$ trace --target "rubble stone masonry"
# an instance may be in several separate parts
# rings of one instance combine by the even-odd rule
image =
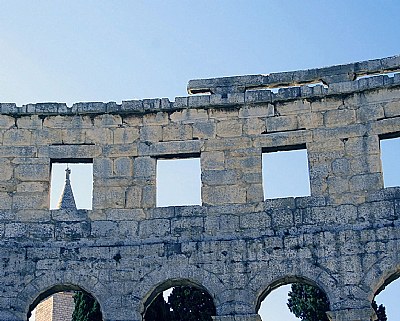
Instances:
[[[195,284],[207,290],[214,299],[218,321],[257,321],[259,304],[270,291],[279,285],[294,281],[304,281],[318,286],[327,293],[330,303],[329,317],[334,321],[369,321],[373,316],[371,302],[376,292],[399,275],[400,209],[400,187],[384,188],[380,154],[380,139],[400,135],[400,56],[325,68],[272,74],[193,80],[188,83],[189,97],[178,97],[172,102],[165,98],[112,102],[77,103],[71,106],[61,103],[43,103],[18,106],[11,103],[0,103],[0,321],[25,321],[30,310],[45,297],[58,291],[82,289],[92,294],[100,304],[105,321],[140,321],[149,302],[156,294],[174,285]],[[262,152],[272,148],[288,149],[301,145],[307,148],[312,196],[263,200]],[[156,158],[195,155],[200,156],[202,175],[202,206],[156,207]],[[51,162],[62,160],[70,162],[93,161],[94,183],[93,210],[48,210]]]

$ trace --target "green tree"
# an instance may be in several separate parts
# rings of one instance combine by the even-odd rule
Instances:
[[[377,315],[378,318],[377,321],[387,321],[386,310],[386,309],[383,304],[380,304],[379,307],[374,299],[372,302],[372,306],[374,310]]]
[[[289,298],[287,304],[290,311],[297,317],[304,321],[328,321],[326,313],[329,309],[329,302],[327,297],[323,291],[314,286],[300,283],[292,283],[291,290],[288,294]],[[374,299],[372,306],[378,318],[377,321],[387,321],[387,318],[385,308],[382,304],[378,306]]]
[[[148,308],[145,315],[145,321],[212,321],[212,317],[216,313],[213,301],[210,295],[206,292],[195,287],[187,286],[179,286],[174,287],[168,299],[168,303],[164,301],[162,293],[158,295]]]
[[[215,307],[211,296],[206,292],[202,290],[195,287],[187,286],[178,286],[173,289],[168,299],[168,302],[172,311],[173,321],[212,321],[212,316],[216,315]]]
[[[291,290],[288,294],[289,297],[287,305],[290,311],[297,317],[304,321],[329,321],[328,317],[327,317],[325,312],[329,310],[329,302],[324,292],[320,290],[316,287],[310,285],[298,283],[292,283]]]
[[[73,297],[75,306],[72,317],[72,321],[102,321],[102,315],[100,309],[99,303],[91,296],[85,292],[80,291],[75,293]]]

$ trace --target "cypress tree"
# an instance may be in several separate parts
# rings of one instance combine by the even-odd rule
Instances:
[[[72,321],[102,321],[102,315],[100,309],[99,303],[91,296],[85,292],[78,291],[73,296],[75,306],[72,317]]]

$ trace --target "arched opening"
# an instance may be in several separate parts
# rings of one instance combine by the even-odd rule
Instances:
[[[385,281],[379,288],[376,292],[373,300],[372,305],[378,317],[377,321],[396,320],[400,320],[400,306],[398,303],[398,299],[400,295],[400,280],[397,279],[400,277],[400,270],[398,272],[392,275],[388,278]]]
[[[103,321],[100,305],[96,299],[89,293],[78,286],[72,285],[57,285],[40,294],[29,307],[27,318],[28,321],[42,321],[65,320],[81,320],[85,317],[89,321]]]
[[[298,278],[288,278],[286,279],[277,281],[271,284],[262,294],[259,298],[257,306],[257,311],[263,321],[296,321],[300,320],[321,321],[328,321],[326,313],[329,309],[329,299],[325,292],[315,283],[309,280]]]
[[[212,316],[215,316],[216,310],[214,302],[212,297],[207,290],[203,287],[187,280],[169,280],[156,288],[145,301],[144,305],[143,321],[212,321]]]

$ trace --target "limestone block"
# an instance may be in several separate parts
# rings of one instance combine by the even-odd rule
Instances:
[[[13,197],[12,198],[12,209],[18,211],[18,210],[33,209],[39,210],[44,209],[48,209],[49,205],[49,198],[47,193],[39,192],[30,192],[28,193],[14,193]]]
[[[93,145],[55,145],[53,146],[46,146],[40,147],[38,153],[37,153],[39,157],[47,157],[51,159],[76,159],[78,160],[82,158],[86,159],[91,158],[95,158],[101,154],[101,147]]]
[[[151,157],[138,157],[134,159],[134,177],[139,178],[154,178],[156,174],[156,159]]]
[[[106,104],[101,102],[82,102],[78,103],[74,103],[72,107],[72,109],[77,111],[79,113],[104,113],[106,110]]]
[[[216,132],[218,137],[238,137],[242,135],[242,123],[237,120],[228,120],[224,121],[225,120],[216,123]]]
[[[251,184],[247,189],[247,193],[246,198],[248,203],[260,202],[264,200],[263,191],[263,185],[261,184]],[[261,179],[261,175],[256,175],[259,176]]]
[[[328,187],[329,191],[330,194],[341,193],[349,192],[349,182],[347,177],[341,177],[331,176],[333,177],[328,177],[327,182]]]
[[[170,221],[166,219],[153,219],[151,220],[146,220],[139,223],[139,237],[144,238],[149,238],[162,237],[167,235],[170,234],[171,227],[170,226]]]
[[[382,106],[382,104],[370,104],[366,105],[361,105],[356,111],[357,121],[362,122],[376,121],[377,119],[381,119],[385,117],[384,110]]]
[[[159,110],[161,107],[161,99],[157,98],[153,98],[155,99],[144,99],[142,100],[143,104],[144,111],[150,111]]]
[[[313,140],[316,142],[322,141],[331,140],[335,138],[341,139],[345,139],[353,137],[367,136],[367,129],[365,125],[359,124],[353,124],[345,127],[335,128],[318,128],[313,130]]]
[[[112,130],[113,136],[113,143],[116,144],[129,144],[135,142],[139,137],[139,129],[134,127],[129,127],[127,128],[116,128]]]
[[[211,187],[205,186],[202,189],[202,196],[203,204],[209,205],[230,204],[228,203],[235,204],[246,203],[246,191],[243,187],[236,185],[228,185],[226,186],[215,186]]]
[[[355,175],[350,178],[350,192],[365,191],[372,191],[380,189],[383,187],[383,183],[382,176],[378,173],[373,173],[369,174],[365,174]]]
[[[394,100],[396,101],[390,101],[383,105],[384,112],[384,116],[388,118],[393,117],[400,116],[400,101],[398,100]]]
[[[158,142],[162,140],[162,127],[160,126],[144,126],[140,128],[140,140],[143,141],[154,142]]]
[[[0,153],[2,157],[35,157],[37,154],[37,149],[36,147],[28,146],[0,146]]]
[[[140,156],[160,156],[165,155],[172,156],[170,155],[189,154],[197,154],[200,152],[203,142],[198,140],[191,140],[187,141],[177,141],[163,142],[152,144],[148,142],[140,143],[138,147],[138,152]]]
[[[170,120],[173,122],[191,123],[191,124],[199,122],[204,122],[208,120],[208,114],[207,110],[203,109],[182,109],[184,110],[176,111],[170,115]]]
[[[226,159],[225,163],[226,165],[226,169],[238,169],[242,171],[243,173],[254,172],[261,172],[261,167],[262,163],[261,154],[260,156],[238,157],[237,157]]]
[[[97,157],[93,160],[93,176],[95,180],[99,178],[105,178],[113,176],[113,160],[109,158]]]
[[[259,118],[248,118],[250,119],[245,119],[243,123],[243,133],[246,135],[258,135],[266,131],[266,125],[265,121]]]
[[[267,118],[266,123],[267,132],[272,133],[270,132],[289,131],[298,129],[298,121],[297,116],[277,116],[275,117],[271,117]]]
[[[43,123],[43,127],[63,129],[71,129],[75,128],[88,129],[93,127],[92,119],[90,117],[82,115],[66,116],[62,116],[58,115],[56,116],[48,116],[44,118]]]
[[[16,119],[14,117],[6,115],[0,115],[0,129],[9,129],[15,126],[16,124]]]
[[[204,221],[202,217],[190,217],[182,218],[183,217],[176,219],[176,218],[171,220],[171,234],[175,236],[180,236],[184,235],[189,236],[194,236],[198,235],[204,231]]]
[[[28,209],[30,210],[25,210],[17,211],[15,216],[16,220],[23,222],[30,222],[28,221],[37,222],[46,222],[50,221],[51,217],[50,213],[52,213],[48,210],[36,210]]]
[[[130,220],[137,221],[141,220],[144,218],[144,214],[143,210],[139,209],[107,209],[105,212],[107,220],[114,221],[132,221]]]
[[[142,188],[142,192],[141,207],[144,208],[151,208],[156,206],[156,186],[154,185],[147,185]]]
[[[128,157],[120,157],[113,160],[113,171],[114,175],[119,176],[127,176],[129,177],[133,175],[133,163],[132,158]]]
[[[128,157],[137,156],[138,154],[138,148],[137,144],[133,143],[131,144],[121,144],[107,145],[102,148],[102,156],[109,157],[122,157],[126,156]]]
[[[4,192],[0,192],[0,209],[11,209],[12,207],[12,194],[10,193]],[[1,214],[0,216],[1,218]]]
[[[93,209],[119,208],[124,208],[125,204],[125,188],[121,187],[104,187],[96,186],[96,193],[93,194]]]
[[[112,144],[114,140],[113,133],[112,129],[106,128],[94,128],[92,129],[86,129],[85,132],[85,144],[90,144],[103,145]]]
[[[16,190],[18,192],[48,192],[49,190],[49,183],[47,182],[32,182],[26,181],[28,182],[22,182],[17,185]]]
[[[139,208],[141,207],[142,189],[140,186],[131,186],[127,189],[126,194],[126,208]]]
[[[100,128],[118,127],[122,126],[122,119],[120,115],[104,114],[100,115],[99,115],[94,118],[94,126]]]
[[[293,115],[300,115],[304,113],[309,113],[311,110],[311,104],[309,101],[305,100],[293,100],[295,101],[291,101],[282,103],[277,103],[275,106],[275,114],[282,116]]]
[[[191,125],[177,124],[169,124],[171,125],[163,126],[162,129],[162,135],[163,141],[174,141],[191,140],[193,136],[193,130]]]
[[[43,129],[38,129],[32,132],[32,141],[33,141],[38,145],[62,144],[62,135],[61,131],[54,129],[45,128]]]
[[[210,103],[210,95],[199,95],[195,96],[189,96],[188,99],[188,106],[189,108],[208,107]]]
[[[86,140],[86,133],[85,129],[80,129],[82,130],[76,129],[65,129],[67,130],[62,130],[62,142],[65,144],[84,144]]]
[[[224,168],[224,160],[225,162],[224,152],[221,152],[218,151],[214,152],[202,152],[201,155],[201,167],[203,171],[210,170],[223,170]]]
[[[17,118],[16,121],[16,127],[20,129],[38,129],[42,128],[42,119],[40,119],[38,115],[30,115],[32,116],[28,116]]]
[[[209,109],[208,111],[209,115],[209,119],[216,119],[220,121],[222,120],[231,119],[238,119],[239,115],[239,111],[236,109],[230,108],[232,109]]]
[[[136,238],[138,233],[138,222],[134,221],[119,221],[118,228],[119,236],[122,238]]]
[[[238,117],[240,118],[244,118],[269,117],[274,116],[275,108],[274,110],[274,105],[270,104],[264,104],[262,105],[257,105],[245,106],[240,109]]]
[[[328,98],[323,98],[319,100],[316,100],[311,103],[311,111],[321,111],[334,110],[339,109],[342,105],[343,104],[342,100],[339,100],[335,98],[326,97]]]
[[[25,237],[27,228],[27,225],[22,223],[6,223],[5,226],[4,236],[7,238],[21,238]]]
[[[239,171],[235,170],[203,170],[202,173],[202,181],[204,185],[230,185],[239,183],[240,174]]]
[[[3,145],[20,146],[26,146],[31,145],[32,132],[30,130],[26,129],[21,129],[11,128],[13,129],[6,130],[3,135]]]
[[[349,125],[355,123],[356,117],[356,111],[351,109],[340,109],[338,110],[330,110],[326,111],[323,115],[325,127],[337,127]]]
[[[361,155],[356,157],[352,157],[350,160],[350,166],[351,170],[355,173],[378,173],[382,172],[380,154],[369,154],[367,155]]]
[[[168,113],[162,112],[156,112],[158,113],[153,113],[145,114],[143,117],[143,125],[167,125],[169,122]]]
[[[215,138],[216,134],[216,125],[214,122],[208,121],[210,122],[197,122],[193,124],[193,138],[200,139],[202,139]]]
[[[179,109],[180,108],[184,108],[188,107],[188,97],[175,97],[175,101],[173,103],[173,108]]]
[[[254,140],[253,147],[273,147],[291,145],[301,145],[308,142],[312,141],[313,135],[311,131],[301,130],[297,130],[297,131],[269,133],[258,136],[252,139]]]
[[[11,179],[13,175],[13,167],[10,162],[9,159],[4,158],[0,158],[0,181],[7,181]]]
[[[121,110],[121,111],[126,112],[140,112],[144,111],[143,102],[140,100],[130,100],[128,101],[122,101]]]
[[[23,181],[44,181],[48,182],[49,181],[50,173],[50,164],[36,164],[32,165],[26,164],[19,164],[15,169],[15,178],[20,180]]]
[[[249,104],[251,104],[261,102],[271,102],[272,99],[271,90],[247,90],[245,93],[245,102]]]
[[[362,137],[353,137],[348,139],[344,142],[345,144],[345,148],[346,154],[355,157],[355,156],[373,154],[379,154],[380,149],[379,144],[380,144],[378,135],[372,135],[374,136]]]
[[[299,128],[311,129],[321,127],[323,124],[323,114],[319,112],[314,112],[310,113],[305,113],[298,115],[298,124]]]
[[[377,135],[389,133],[394,133],[399,132],[400,124],[400,117],[396,117],[392,118],[380,120],[371,124],[371,134],[377,134]]]
[[[244,137],[231,137],[233,138],[219,139],[210,139],[205,141],[204,144],[204,151],[217,151],[232,150],[251,147],[252,145],[252,141],[250,138]]]
[[[338,158],[332,161],[332,173],[335,175],[348,175],[350,172],[350,163],[348,159],[349,158]]]

